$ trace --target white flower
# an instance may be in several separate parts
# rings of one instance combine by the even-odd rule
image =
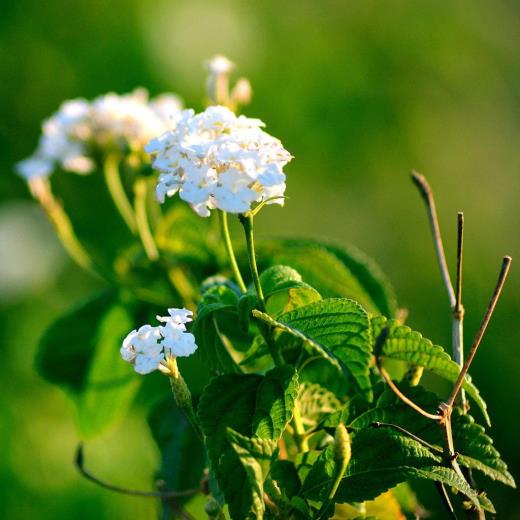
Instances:
[[[212,106],[196,116],[192,110],[183,111],[174,129],[150,141],[144,149],[153,156],[153,167],[160,172],[156,193],[159,201],[164,202],[166,196],[172,196],[178,192],[181,198],[189,203],[200,216],[209,216],[210,210],[216,208],[232,213],[243,213],[251,209],[253,203],[279,197],[268,202],[282,204],[285,190],[285,175],[282,169],[292,158],[279,141],[262,130],[264,123],[258,119],[248,118],[242,115],[237,117],[231,110],[222,106]]]
[[[167,356],[184,357],[191,355],[196,351],[197,347],[194,335],[186,331],[186,323],[192,322],[192,312],[186,309],[168,308],[169,316],[163,317],[157,315],[157,320],[165,324],[157,326],[144,325],[137,330],[130,332],[125,339],[120,351],[123,360],[132,363],[139,374],[146,374],[158,369]]]
[[[205,63],[206,67],[210,73],[215,75],[220,74],[227,74],[231,72],[234,68],[235,64],[226,57],[222,55],[216,55]]]
[[[164,358],[163,346],[158,342],[161,336],[159,327],[153,327],[149,325],[144,325],[137,330],[134,330],[128,334],[124,341],[120,351],[121,355],[124,360],[134,364],[136,372],[143,374],[149,373],[157,369],[160,363]]]
[[[149,101],[147,92],[143,89],[138,89],[129,94],[119,95],[112,93],[100,96],[92,101],[77,99],[64,102],[56,113],[43,123],[42,132],[37,149],[33,156],[17,164],[17,172],[26,179],[49,176],[56,167],[60,166],[63,170],[81,174],[91,173],[96,167],[96,158],[115,152],[126,154],[131,151],[140,153],[147,142],[155,136],[175,127],[176,120],[181,113],[181,102],[176,96],[167,94],[161,95]]]

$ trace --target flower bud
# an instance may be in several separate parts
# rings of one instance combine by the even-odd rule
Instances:
[[[236,83],[231,92],[231,102],[233,106],[240,106],[248,104],[251,102],[252,94],[252,88],[250,83],[248,79],[244,78],[239,78]]]
[[[343,473],[348,466],[351,456],[351,443],[350,436],[344,424],[340,423],[336,428],[335,432],[334,445],[334,459],[340,466]]]

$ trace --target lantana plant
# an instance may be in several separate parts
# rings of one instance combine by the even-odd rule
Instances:
[[[264,122],[237,113],[251,98],[251,85],[243,77],[230,87],[233,64],[221,55],[208,62],[208,106],[201,112],[183,108],[179,98],[169,93],[150,100],[144,90],[121,96],[111,93],[93,100],[69,100],[45,123],[36,153],[16,167],[54,224],[65,247],[78,264],[99,276],[106,288],[53,323],[42,339],[37,360],[38,371],[48,380],[62,387],[76,404],[80,439],[76,463],[83,476],[111,491],[160,500],[164,518],[191,518],[190,503],[203,499],[208,519],[426,518],[427,514],[413,492],[415,481],[427,481],[440,492],[446,517],[482,518],[496,510],[480,484],[483,476],[514,487],[515,483],[481,423],[491,424],[486,404],[468,373],[508,274],[511,258],[505,257],[491,301],[466,357],[463,352],[462,260],[463,246],[463,214],[458,215],[458,251],[455,285],[447,268],[432,191],[425,178],[414,171],[412,177],[425,201],[453,324],[453,356],[404,324],[406,312],[398,307],[392,287],[375,263],[356,249],[310,239],[272,239],[255,244],[254,221],[273,204],[284,206],[287,168],[292,157],[279,140],[266,132]],[[147,397],[138,401],[149,405],[149,424],[162,456],[153,489],[137,490],[106,482],[86,468],[83,443],[109,429],[130,407],[138,390]],[[77,209],[82,203],[65,181],[76,173],[76,191],[95,189],[103,221]],[[452,384],[449,395],[439,395],[422,384],[423,371],[431,372]],[[232,240],[227,219],[236,217],[243,229],[243,240]],[[124,241],[107,233],[116,223]]]

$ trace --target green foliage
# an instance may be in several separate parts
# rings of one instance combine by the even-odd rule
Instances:
[[[318,354],[322,356],[344,373],[347,378],[353,378],[359,389],[367,398],[371,400],[371,384],[369,376],[369,368],[371,361],[371,339],[368,315],[359,304],[351,300],[332,298],[328,298],[278,316],[275,320],[260,312],[254,312],[255,316],[301,340],[304,346],[310,350],[312,354]]]
[[[374,338],[377,338],[384,328],[388,328],[388,335],[379,355],[392,359],[408,362],[413,365],[421,366],[435,374],[444,378],[453,383],[455,382],[460,371],[459,367],[449,356],[441,346],[435,345],[430,341],[408,327],[400,324],[395,320],[387,320],[382,317],[376,317],[371,320]],[[487,406],[468,374],[463,382],[463,388],[479,407],[488,425],[490,421],[487,411]]]
[[[274,316],[281,313],[290,311],[321,299],[320,294],[312,287],[302,281],[302,277],[297,271],[290,267],[281,265],[274,265],[263,272],[260,277],[260,281],[264,292],[268,313]]]
[[[166,489],[173,491],[179,491],[199,488],[206,462],[205,450],[201,440],[195,435],[189,422],[181,410],[176,407],[171,398],[156,405],[149,416],[148,423],[154,439],[159,449],[161,456],[161,465],[156,477],[164,482]],[[179,503],[183,502],[183,498],[178,498]]]
[[[368,428],[358,432],[353,436],[352,447],[352,458],[339,487],[336,498],[338,502],[360,502],[371,499],[401,482],[409,480],[432,480],[454,488],[466,495],[475,505],[479,506],[479,496],[453,469],[443,466],[441,457],[414,440],[389,428]],[[331,444],[320,455],[305,479],[301,492],[305,498],[322,502],[327,497],[335,472],[334,449]],[[487,503],[487,508],[493,512],[492,506]]]
[[[105,430],[126,412],[138,387],[140,380],[130,365],[121,362],[119,351],[123,338],[134,327],[134,319],[132,311],[134,304],[128,301],[123,302],[116,291],[108,289],[67,313],[52,324],[41,339],[38,351],[37,368],[41,375],[49,381],[64,388],[73,399],[76,405],[79,428],[83,436],[91,437]]]
[[[210,370],[214,373],[242,372],[234,359],[232,346],[229,340],[221,330],[219,325],[225,320],[239,323],[237,309],[238,295],[224,284],[213,286],[205,292],[197,310],[197,319],[194,324],[193,331],[200,351],[207,361]]]
[[[513,478],[507,470],[507,465],[501,460],[499,452],[494,448],[491,438],[485,434],[484,428],[476,423],[470,415],[464,414],[457,407],[453,412],[452,425],[455,448],[459,454],[457,460],[460,465],[477,470],[493,479],[514,487],[515,483]],[[437,446],[441,449],[443,438],[441,431],[436,423],[418,414],[402,401],[388,388],[381,395],[373,407],[357,416],[348,418],[348,427],[356,430],[366,428],[376,422],[395,424],[418,436],[422,439]],[[437,396],[421,387],[405,387],[401,388],[410,399],[427,411],[435,413],[439,400]]]
[[[452,420],[454,442],[457,450],[460,454],[458,458],[459,464],[479,471],[490,478],[501,482],[512,487],[516,487],[513,476],[509,473],[507,465],[501,458],[500,454],[493,445],[492,439],[485,433],[485,429],[474,421],[473,417],[467,414],[463,414],[459,409],[455,409]]]
[[[292,367],[282,366],[272,370],[264,376],[239,374],[227,374],[214,378],[206,388],[199,403],[198,416],[205,436],[209,459],[220,489],[224,494],[232,519],[253,518],[260,513],[257,507],[257,488],[250,486],[251,475],[259,468],[244,467],[243,452],[237,454],[237,447],[230,443],[229,429],[247,438],[257,437],[261,439],[276,441],[292,416],[294,404],[298,390],[296,374]],[[240,450],[244,450],[244,441],[239,443],[235,434],[233,438],[234,444],[240,444]],[[246,450],[249,457],[254,457],[254,451]],[[266,460],[257,461],[261,466]],[[264,452],[268,444],[262,444]]]
[[[238,433],[230,428],[227,428],[227,435],[228,440],[239,459],[242,466],[245,472],[246,481],[250,495],[247,500],[251,499],[251,505],[247,504],[242,510],[247,512],[244,518],[259,519],[263,518],[265,507],[263,496],[263,483],[269,471],[273,454],[276,448],[276,441],[269,438],[249,438]]]
[[[397,306],[394,292],[390,284],[378,266],[361,252],[352,247],[339,247],[314,240],[302,239],[280,239],[260,242],[258,246],[258,254],[261,270],[277,264],[290,266],[301,274],[303,280],[314,288],[324,297],[346,297],[357,301],[370,312],[381,314],[388,316],[394,316]]]

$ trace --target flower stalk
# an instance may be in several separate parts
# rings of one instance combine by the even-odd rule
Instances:
[[[132,206],[128,199],[125,189],[122,182],[119,166],[119,159],[117,155],[113,154],[109,154],[104,161],[104,167],[103,167],[105,179],[108,190],[119,213],[129,229],[134,235],[137,231],[137,224]]]
[[[146,208],[147,204],[148,188],[148,183],[146,178],[141,177],[136,180],[134,187],[134,197],[135,219],[137,230],[146,254],[149,260],[153,262],[159,260],[159,253],[153,235],[151,231]]]
[[[217,210],[222,235],[228,258],[233,275],[240,289],[243,293],[247,292],[247,288],[245,284],[239,269],[238,264],[234,252],[229,231],[228,220],[227,212],[218,210]]]

